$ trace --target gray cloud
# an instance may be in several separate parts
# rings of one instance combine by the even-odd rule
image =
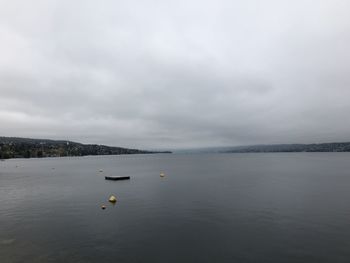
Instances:
[[[143,148],[171,148],[268,143],[318,142],[325,141],[350,141],[349,126],[346,121],[350,111],[350,78],[348,72],[350,65],[350,56],[347,50],[350,45],[350,20],[347,13],[350,3],[344,0],[251,1],[86,1],[36,1],[0,0],[0,135],[69,139],[87,142]]]

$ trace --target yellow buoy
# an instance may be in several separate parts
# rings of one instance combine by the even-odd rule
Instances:
[[[117,200],[115,196],[113,195],[111,195],[109,199],[109,202],[115,203]]]
[[[160,177],[164,177],[165,175],[162,171],[160,174]]]

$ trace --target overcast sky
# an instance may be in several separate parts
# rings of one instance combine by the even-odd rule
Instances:
[[[141,148],[181,148],[276,143],[304,143],[342,141],[350,141],[350,15],[350,1],[346,0],[212,0],[141,1],[37,0],[0,0],[0,135],[73,140],[82,142]]]

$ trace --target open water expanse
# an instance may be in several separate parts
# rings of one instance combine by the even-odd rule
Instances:
[[[0,162],[0,263],[25,262],[118,262],[122,263],[137,262],[163,263],[176,262],[180,263],[193,262],[274,262],[279,263],[288,262],[323,263],[350,262],[350,153],[262,153],[258,154],[205,154],[191,155],[169,154],[32,159],[14,159]],[[130,181],[105,181],[104,175],[131,175]],[[118,200],[115,206],[107,201],[112,193]],[[159,177],[160,172],[167,174],[164,178]],[[107,205],[103,211],[100,205]]]

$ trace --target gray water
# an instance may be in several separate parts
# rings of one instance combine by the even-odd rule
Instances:
[[[350,153],[270,153],[262,154],[144,155],[8,160],[0,163],[0,262],[123,262],[212,262],[350,262]],[[104,181],[104,175],[130,175],[131,181]],[[115,206],[107,201],[111,194],[115,194],[118,200]],[[163,179],[159,175],[162,170],[166,175]],[[101,205],[106,205],[106,210],[101,210]]]

